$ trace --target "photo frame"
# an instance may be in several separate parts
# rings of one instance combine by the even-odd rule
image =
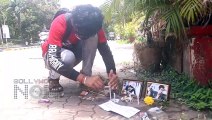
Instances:
[[[142,96],[142,95],[144,88],[145,84],[144,86],[144,81],[137,80],[127,79],[123,79],[121,91],[121,95],[123,100],[128,101],[132,101],[140,99]]]
[[[169,100],[170,92],[171,85],[169,84],[164,83],[160,82],[147,81],[146,85],[145,96],[145,97],[148,96],[152,97],[154,100],[163,101],[167,101]]]

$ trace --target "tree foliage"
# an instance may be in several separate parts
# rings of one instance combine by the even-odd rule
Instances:
[[[150,25],[150,27],[155,28],[159,31],[160,30],[165,28],[162,27],[165,27],[166,31],[166,35],[170,35],[168,34],[173,33],[178,37],[178,42],[183,43],[182,41],[186,39],[185,25],[187,26],[203,24],[206,25],[211,18],[212,12],[212,1],[210,0],[156,0],[107,0],[104,5],[101,6],[102,10],[106,17],[105,18],[107,22],[112,22],[110,21],[115,20],[117,23],[120,18],[124,18],[124,20],[128,18],[133,14],[137,13],[137,16],[141,17],[142,13],[145,15],[144,25]],[[114,13],[117,13],[121,16],[119,16]],[[126,22],[131,22],[131,21],[123,21]],[[124,22],[120,22],[121,25]]]
[[[42,29],[46,27],[48,29],[50,26],[50,24],[55,13],[58,8],[58,0],[53,0],[49,1],[45,0],[13,0],[9,2],[6,1],[8,0],[2,0],[0,1],[4,3],[0,8],[1,8],[1,12],[0,23],[1,25],[5,24],[9,25],[10,33],[12,38],[24,40],[25,41],[34,40],[38,39],[38,32],[43,30]]]
[[[126,22],[123,26],[123,24],[115,23],[114,27],[113,28],[114,32],[122,37],[122,39],[127,39],[132,37],[136,37],[137,33],[139,30],[141,22],[139,21],[141,21],[145,18],[140,17],[142,18],[138,19],[137,20],[137,16],[131,16],[131,20],[132,19],[130,22]]]
[[[120,35],[122,39],[127,39],[130,37],[135,36],[138,26],[140,26],[140,22],[139,25],[137,20],[141,18],[142,15],[143,17],[142,13],[136,12],[135,9],[136,4],[140,1],[138,0],[131,1],[129,0],[107,0],[101,7],[100,5],[101,10],[102,10],[105,17],[105,21],[108,26],[109,26],[110,30],[111,30],[115,31],[116,35]],[[111,29],[112,28],[114,29]]]

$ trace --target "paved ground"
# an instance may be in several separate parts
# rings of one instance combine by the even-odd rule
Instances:
[[[45,89],[44,85],[48,85],[46,79],[48,75],[48,71],[44,67],[43,61],[41,57],[41,52],[39,48],[33,48],[27,49],[13,51],[6,51],[0,52],[0,80],[2,81],[0,85],[0,91],[1,95],[0,104],[0,119],[3,120],[59,120],[124,120],[127,119],[117,114],[111,112],[107,112],[101,109],[98,105],[107,101],[109,99],[106,97],[97,97],[94,101],[82,99],[79,97],[80,89],[79,84],[61,76],[61,83],[64,88],[65,96],[61,98],[59,97],[55,98],[49,97],[50,103],[39,103],[40,97],[36,98],[40,92],[38,88]],[[154,113],[150,113],[149,116],[152,119],[167,120],[210,120],[208,113],[195,111],[190,109],[184,105],[180,105],[173,100],[171,100],[169,104],[163,112],[159,114]],[[110,42],[110,45],[113,52],[114,58],[116,62],[118,74],[121,80],[124,78],[132,79],[136,79],[135,75],[130,71],[133,69],[122,69],[132,62],[132,57],[133,49],[132,45],[118,45],[113,42]],[[98,53],[94,63],[94,69],[93,67],[94,74],[101,74],[106,76],[105,71],[105,67],[100,55]],[[141,99],[139,106],[133,103],[121,103],[126,105],[133,106],[139,109],[143,112],[146,112],[149,108],[157,106],[146,106]],[[131,118],[131,120],[140,120],[139,114]],[[80,65],[75,68],[80,71]]]

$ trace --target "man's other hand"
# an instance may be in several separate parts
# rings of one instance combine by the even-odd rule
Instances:
[[[109,81],[108,85],[113,89],[118,89],[118,85],[119,81],[118,80],[118,76],[115,74],[114,74],[113,70],[110,70],[109,77]]]
[[[87,76],[86,81],[84,83],[86,86],[91,88],[95,90],[99,90],[104,88],[104,84],[102,80],[99,76]]]

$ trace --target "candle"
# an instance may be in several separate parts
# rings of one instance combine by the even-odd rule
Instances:
[[[110,99],[111,101],[111,88],[109,86],[109,89]]]

